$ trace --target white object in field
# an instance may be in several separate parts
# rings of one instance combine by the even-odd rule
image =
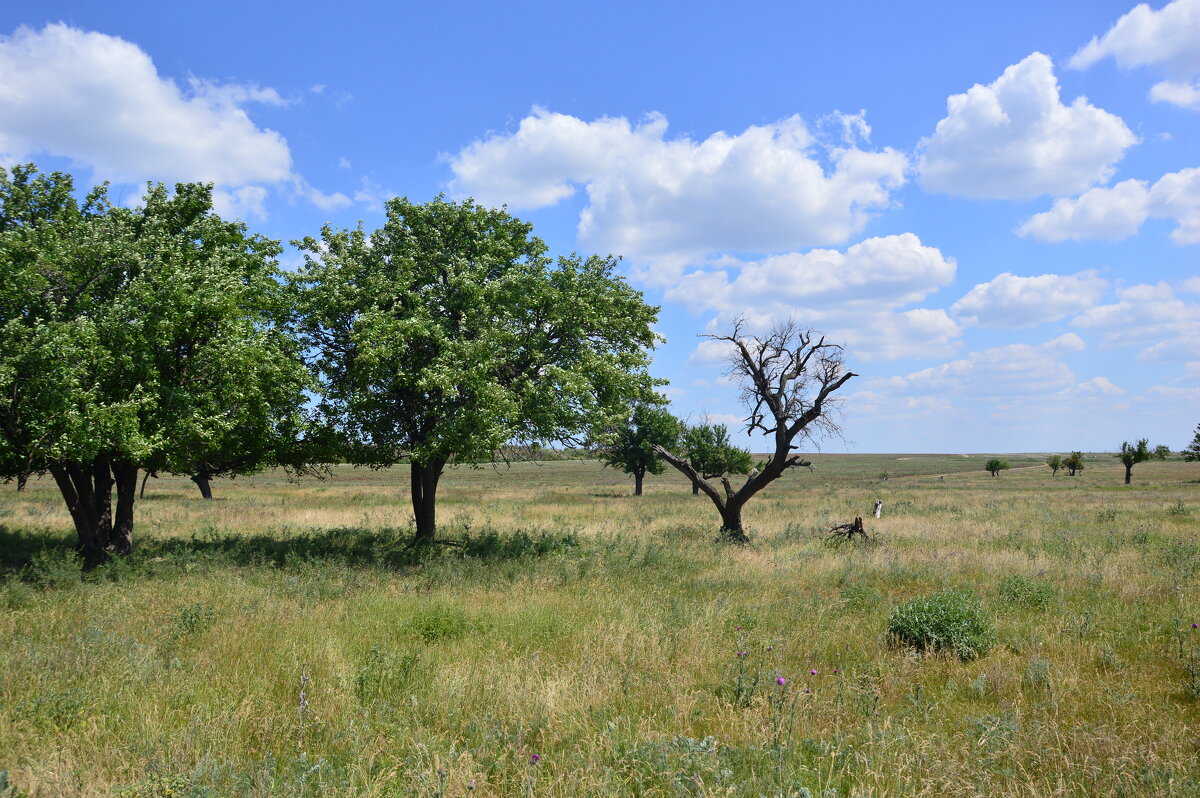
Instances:
[[[874,518],[881,518],[883,504],[882,500],[876,500],[874,507]]]

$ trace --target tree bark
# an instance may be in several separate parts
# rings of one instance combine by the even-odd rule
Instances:
[[[110,536],[111,545],[117,554],[126,555],[131,553],[133,544],[134,506],[137,484],[137,467],[125,462],[117,461],[112,466],[117,492],[117,499],[115,519]]]
[[[422,464],[414,460],[411,464],[411,485],[412,503],[416,528],[413,539],[409,544],[409,548],[434,544],[436,540],[436,494],[438,483],[446,461],[434,459]]]
[[[722,520],[722,531],[733,543],[748,543],[749,539],[744,531],[741,517],[742,503],[730,503],[720,509]]]
[[[699,495],[700,489],[699,482],[693,479],[692,486],[692,495]]]
[[[139,498],[144,498],[145,489],[147,480],[152,475],[152,471],[147,470],[144,475],[142,479],[141,488],[139,494]]]
[[[1129,485],[1131,482],[1132,470],[1133,464],[1125,464],[1125,473],[1124,484]]]
[[[19,492],[26,490],[28,475],[26,474],[22,474],[17,476],[17,486],[16,490]]]
[[[643,496],[643,489],[644,471],[639,470],[635,470],[633,474],[635,481],[635,496]]]
[[[197,484],[203,498],[209,500],[213,498],[211,487],[209,473],[203,471],[191,477],[191,480]]]
[[[59,488],[75,526],[79,540],[79,549],[88,564],[93,565],[103,561],[106,555],[104,544],[97,540],[95,519],[92,510],[87,505],[67,467],[63,465],[56,464],[50,466],[50,470]]]

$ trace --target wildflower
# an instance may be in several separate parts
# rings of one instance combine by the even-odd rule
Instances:
[[[476,780],[472,779],[468,781],[467,787],[468,791],[473,792],[476,787]]]
[[[808,694],[812,694],[811,688],[810,687],[806,687],[805,689],[805,693]]]
[[[779,686],[783,686],[786,684],[786,680],[784,677],[780,676],[778,677],[777,677],[776,681]]]
[[[745,657],[748,653],[745,651],[738,651],[737,654],[738,657],[741,658]]]
[[[818,673],[817,669],[813,669],[809,672],[812,676],[816,676]]]
[[[540,756],[537,752],[530,755],[530,764],[535,765],[540,761]]]
[[[834,675],[839,673],[839,669],[835,667],[833,670]]]
[[[736,631],[740,631],[739,632],[743,630],[743,628],[742,626],[738,626],[737,628],[736,626]]]
[[[1200,625],[1196,624],[1198,623],[1193,623],[1192,626],[1193,629],[1200,628]]]

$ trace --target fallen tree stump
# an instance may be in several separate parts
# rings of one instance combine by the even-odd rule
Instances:
[[[844,524],[832,527],[829,532],[828,540],[834,540],[839,539],[845,541],[850,541],[854,540],[856,536],[865,541],[871,541],[875,539],[865,531],[862,517],[856,517],[853,523]]]

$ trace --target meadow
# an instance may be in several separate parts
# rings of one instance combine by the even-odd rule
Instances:
[[[152,479],[138,508],[135,554],[84,573],[70,551],[70,522],[51,480],[35,480],[26,492],[0,490],[0,763],[2,796],[796,796],[1194,796],[1200,794],[1200,463],[1150,462],[1137,465],[1131,487],[1111,455],[1092,455],[1080,476],[1054,475],[1033,455],[1006,455],[1013,468],[994,479],[982,469],[988,455],[817,455],[817,469],[792,471],[747,505],[748,547],[720,543],[715,510],[675,472],[647,478],[645,496],[635,499],[630,478],[586,460],[449,470],[439,497],[440,534],[466,544],[416,556],[404,549],[410,518],[407,471],[336,468],[329,479],[291,483],[279,472],[214,483],[215,500],[205,502],[186,478]],[[974,661],[896,646],[886,632],[894,606],[949,586],[973,591],[994,623],[996,645]],[[863,515],[874,542],[832,543],[826,530]],[[869,517],[876,499],[884,500],[883,518]]]

